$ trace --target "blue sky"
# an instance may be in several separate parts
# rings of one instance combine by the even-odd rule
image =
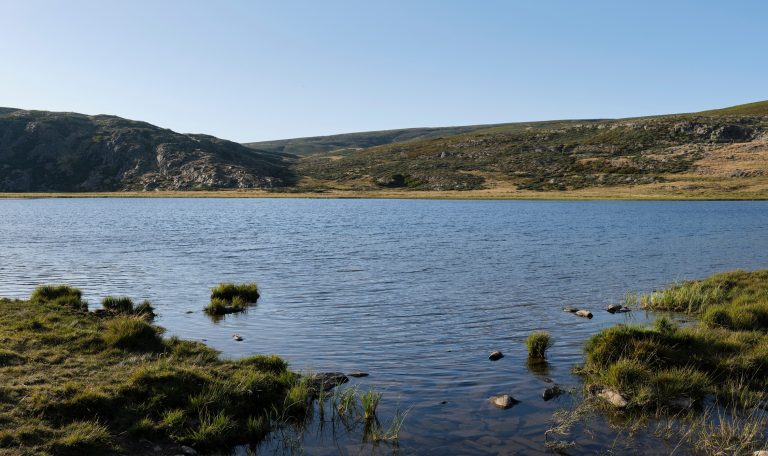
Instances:
[[[457,125],[568,118],[618,117],[692,111],[768,99],[768,2],[760,1],[416,1],[162,1],[0,0],[0,106],[110,114],[142,120],[179,131],[207,133],[240,142],[404,127]]]

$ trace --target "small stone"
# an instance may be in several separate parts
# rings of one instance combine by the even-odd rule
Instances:
[[[243,337],[238,334],[233,334],[232,337],[235,341],[243,341]]]
[[[197,456],[198,452],[194,449],[188,446],[182,446],[181,449],[184,455],[189,456]]]
[[[574,314],[580,317],[586,318],[590,319],[593,318],[593,314],[590,311],[586,310],[579,310]]]
[[[500,351],[492,351],[494,352],[490,353],[489,358],[491,361],[495,361],[500,359],[504,357],[503,353]]]
[[[557,385],[553,386],[545,389],[542,395],[542,397],[544,401],[548,401],[559,396],[563,393],[563,390]]]
[[[615,313],[621,310],[623,306],[618,304],[612,304],[607,307],[607,311],[610,313]]]
[[[444,405],[448,403],[446,402],[448,401],[444,400],[439,403],[442,405]]]
[[[568,306],[561,309],[565,312],[576,313],[579,309],[574,307],[570,307]]]
[[[618,408],[623,408],[627,406],[627,401],[621,394],[614,390],[605,388],[597,394],[597,395],[610,403],[614,406]]]
[[[680,409],[686,410],[692,408],[694,404],[694,400],[690,398],[686,397],[680,397],[670,402],[670,406]]]
[[[504,395],[495,395],[490,397],[489,401],[495,406],[502,409],[508,409],[521,402],[506,394]]]
[[[366,372],[354,372],[347,374],[349,377],[360,378],[364,377],[368,377],[370,375]]]

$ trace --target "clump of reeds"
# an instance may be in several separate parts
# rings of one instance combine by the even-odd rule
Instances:
[[[549,333],[544,331],[537,331],[530,334],[526,340],[526,344],[529,358],[537,360],[544,360],[546,357],[546,351],[553,346],[553,341]]]

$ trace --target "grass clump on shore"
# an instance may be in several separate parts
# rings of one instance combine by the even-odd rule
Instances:
[[[530,359],[543,360],[546,358],[546,351],[553,346],[553,342],[549,333],[544,331],[537,331],[530,334],[526,340],[526,346],[528,350],[528,355]]]
[[[106,296],[101,303],[103,308],[109,313],[123,315],[135,315],[148,320],[152,320],[156,316],[154,308],[149,300],[145,300],[136,306],[131,298],[124,296]]]
[[[241,312],[247,309],[248,305],[256,302],[260,296],[257,283],[232,284],[234,283],[221,283],[212,289],[210,303],[203,309],[207,314],[215,316],[220,316],[232,313]]]
[[[632,407],[644,409],[672,408],[700,400],[710,394],[718,403],[750,408],[768,397],[768,269],[754,272],[738,271],[719,274],[703,280],[684,282],[640,297],[640,301],[647,309],[682,312],[699,317],[699,322],[681,327],[665,317],[658,318],[653,326],[619,325],[603,330],[588,340],[585,349],[584,373],[588,383],[610,387],[624,396]]]
[[[79,289],[66,285],[41,285],[34,290],[29,300],[38,303],[51,303],[56,305],[65,306],[80,310],[87,310],[88,306],[87,302],[82,299],[82,293]]]
[[[75,302],[81,294],[76,288],[40,287],[29,301],[0,299],[0,338],[3,342],[0,363],[0,454],[141,454],[153,452],[147,441],[160,445],[172,454],[179,453],[179,444],[191,445],[202,451],[223,451],[236,444],[250,443],[263,436],[275,416],[292,416],[283,412],[291,402],[308,404],[310,392],[299,375],[289,371],[285,362],[274,356],[252,356],[241,361],[220,359],[216,351],[200,343],[161,337],[162,329],[133,314],[84,312],[81,306],[60,305],[62,298]]]

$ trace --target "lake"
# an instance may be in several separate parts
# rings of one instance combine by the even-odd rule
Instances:
[[[392,415],[395,409],[410,409],[397,447],[367,448],[354,433],[307,431],[299,445],[309,454],[352,454],[372,450],[410,454],[544,454],[544,435],[551,413],[570,404],[567,396],[546,403],[540,398],[548,377],[564,386],[579,386],[569,369],[580,362],[583,341],[600,328],[620,322],[645,320],[641,312],[611,315],[603,310],[609,303],[621,301],[626,291],[650,291],[676,280],[701,277],[734,268],[753,269],[768,267],[768,202],[620,202],[246,199],[42,199],[0,201],[0,297],[26,297],[40,283],[67,283],[81,288],[93,308],[107,293],[152,300],[168,334],[205,341],[230,358],[256,353],[276,353],[286,358],[294,369],[312,371],[366,371],[371,377],[353,380],[354,384],[383,391],[382,416]],[[263,294],[256,307],[214,323],[202,313],[212,286],[221,281],[258,281]],[[523,341],[532,330],[549,330],[555,339],[546,371],[529,371]],[[610,447],[615,437],[608,432],[578,439],[578,452],[591,452]],[[497,410],[487,403],[488,396],[506,392],[523,402],[509,410]],[[589,321],[561,311],[562,306],[586,307],[596,315]],[[639,439],[638,452],[657,450],[655,441]],[[495,349],[507,356],[492,363],[487,357]],[[261,451],[280,451],[280,443],[268,442]],[[235,332],[245,339],[239,343],[231,338]]]

